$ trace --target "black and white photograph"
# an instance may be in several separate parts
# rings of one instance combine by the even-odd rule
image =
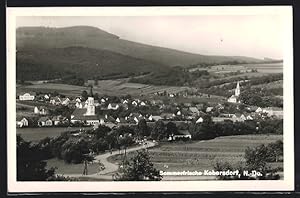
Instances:
[[[292,10],[290,6],[208,7],[191,7],[138,7],[72,8],[9,8],[7,20],[8,52],[8,140],[8,185],[11,192],[38,191],[140,191],[271,190],[294,190],[293,72],[292,23]]]

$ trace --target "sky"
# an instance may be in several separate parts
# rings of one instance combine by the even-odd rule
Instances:
[[[283,28],[282,19],[279,15],[211,15],[201,15],[197,16],[94,16],[35,16],[17,17],[17,27],[26,26],[66,27],[71,26],[84,25],[97,27],[110,33],[117,35],[122,39],[158,46],[170,48],[193,53],[207,55],[242,56],[246,56],[258,58],[268,57],[269,58],[282,59]]]

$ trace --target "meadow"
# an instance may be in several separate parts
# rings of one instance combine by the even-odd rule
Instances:
[[[240,135],[238,136],[228,136],[220,137],[210,140],[190,142],[184,142],[162,143],[159,146],[149,149],[149,153],[154,164],[156,168],[160,170],[167,171],[195,171],[212,170],[216,161],[223,161],[236,162],[243,161],[244,153],[245,149],[248,147],[252,148],[260,145],[261,144],[267,144],[273,142],[277,140],[282,140],[282,135]],[[121,154],[116,156],[113,156],[108,159],[112,162],[117,162],[122,158]],[[274,166],[278,166],[282,167],[282,163],[271,164]],[[135,153],[129,153],[128,155],[129,159]]]
[[[37,142],[47,137],[51,137],[50,138],[59,136],[61,133],[69,131],[75,131],[80,129],[83,127],[39,127],[35,128],[17,128],[16,131],[17,134],[21,135],[21,136],[24,140],[29,141]]]

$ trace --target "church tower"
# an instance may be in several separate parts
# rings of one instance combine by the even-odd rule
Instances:
[[[92,97],[88,97],[87,102],[88,100],[87,109],[85,116],[91,116],[95,115],[95,111],[94,98]]]
[[[239,82],[238,80],[237,85],[235,91],[235,96],[238,97],[239,97],[240,93],[240,89]]]

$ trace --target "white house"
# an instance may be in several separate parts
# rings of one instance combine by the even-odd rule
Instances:
[[[140,104],[142,106],[146,106],[146,103],[142,101]]]
[[[202,123],[203,122],[203,118],[201,117],[198,119],[197,119],[196,123]]]
[[[17,121],[17,127],[21,127],[20,128],[28,126],[28,120],[25,118],[20,119],[22,120]]]
[[[213,109],[213,107],[207,107],[206,110],[206,112],[211,112]]]
[[[62,105],[66,106],[70,103],[70,99],[68,98],[64,99],[61,103]]]
[[[238,103],[238,97],[234,95],[233,94],[230,98],[229,97],[227,101],[231,103]]]
[[[116,110],[119,108],[119,105],[114,103],[109,103],[108,107],[107,108],[107,109]]]
[[[31,95],[30,93],[26,93],[22,95],[19,95],[19,100],[24,101],[31,101],[35,99],[35,95]]]
[[[39,108],[38,107],[34,107],[34,114],[40,114]]]
[[[254,111],[257,113],[261,113],[263,111],[261,107],[259,107]]]
[[[192,137],[188,130],[179,130],[174,134],[173,134],[169,137],[172,137],[168,139],[170,140],[175,140],[183,138],[187,139],[191,139]]]
[[[50,98],[51,97],[47,94],[45,94],[44,97],[45,100],[49,100]]]
[[[138,102],[136,101],[132,101],[132,105],[137,106],[138,104]]]

